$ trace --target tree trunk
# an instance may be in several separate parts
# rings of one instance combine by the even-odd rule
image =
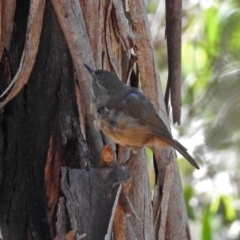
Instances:
[[[2,93],[10,83],[9,90],[3,97],[0,107],[2,111],[0,138],[0,225],[4,240],[29,239],[136,239],[190,239],[188,224],[178,169],[171,148],[159,148],[154,151],[157,170],[157,176],[153,202],[151,198],[146,161],[146,156],[143,150],[139,155],[130,155],[128,149],[117,146],[100,133],[95,130],[93,124],[93,117],[90,112],[91,92],[91,80],[83,65],[85,63],[97,69],[103,68],[114,72],[126,83],[129,76],[131,86],[140,86],[169,127],[160,85],[156,62],[154,56],[144,0],[134,0],[127,3],[115,0],[90,1],[64,0],[46,0],[44,8],[44,1],[2,0],[0,4],[1,14],[1,41],[0,88]]]

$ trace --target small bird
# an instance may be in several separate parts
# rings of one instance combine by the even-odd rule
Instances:
[[[91,111],[95,116],[94,126],[98,130],[102,130],[104,134],[116,143],[130,148],[135,154],[145,146],[151,147],[164,146],[171,146],[184,156],[195,168],[200,169],[197,164],[187,151],[187,149],[174,139],[166,126],[160,117],[159,117],[150,101],[136,88],[127,86],[114,74],[105,70],[97,70],[95,71],[85,64],[84,65],[91,74],[92,78],[93,101],[91,107]]]

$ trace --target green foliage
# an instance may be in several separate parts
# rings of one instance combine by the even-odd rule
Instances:
[[[212,236],[211,219],[211,214],[209,210],[209,207],[205,207],[205,208],[202,214],[202,226],[201,239],[204,240],[212,240]]]
[[[191,186],[185,186],[184,189],[184,195],[186,206],[187,212],[190,219],[195,220],[195,215],[193,207],[190,204],[190,200],[194,197],[195,193],[194,192],[194,188]]]
[[[223,155],[219,150],[228,152],[239,151],[240,141],[240,56],[240,13],[239,5],[233,4],[234,1],[216,1],[209,8],[199,8],[199,15],[185,15],[189,20],[186,30],[183,35],[183,56],[182,60],[183,66],[184,88],[185,91],[183,103],[188,106],[188,117],[186,120],[188,125],[192,118],[197,117],[202,119],[206,145],[208,150],[202,152],[206,154],[211,151],[215,157],[209,160],[219,159],[219,168],[223,171],[230,169],[237,169],[232,174],[234,176],[238,174],[239,161],[229,161],[227,154]],[[213,194],[205,192],[209,195],[208,199],[200,201],[198,207],[202,213],[197,215],[196,219],[201,216],[202,234],[201,238],[205,240],[212,239],[214,235],[219,235],[220,239],[227,239],[226,232],[236,220],[238,214],[234,202],[236,197],[231,195]],[[209,175],[213,178],[218,173],[217,169],[207,168],[205,176]],[[197,29],[196,34],[191,35],[191,29]],[[196,195],[191,197],[202,196],[196,191]]]
[[[149,148],[145,148],[145,152],[147,156],[148,166],[148,172],[149,176],[150,188],[153,190],[155,186],[155,173],[153,165],[153,154],[151,149]]]
[[[235,221],[237,217],[237,212],[234,206],[233,199],[231,196],[221,195],[223,196],[219,196],[214,199],[210,207],[210,211],[213,215],[218,214],[220,215],[224,224],[229,224]]]
[[[148,2],[147,8],[147,12],[150,13],[155,13],[158,6],[158,0],[152,0]]]

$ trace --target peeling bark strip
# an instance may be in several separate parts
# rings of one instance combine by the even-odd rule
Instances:
[[[159,226],[156,227],[160,229],[159,230],[157,237],[159,239],[165,239],[166,228],[167,216],[169,208],[170,195],[171,195],[173,180],[173,174],[174,163],[175,159],[171,158],[173,157],[171,155],[170,161],[166,168],[166,172],[163,189],[163,196],[161,204],[161,209],[158,210],[161,212],[160,228]],[[157,220],[158,219],[154,220],[157,221]]]
[[[159,101],[159,96],[161,92],[161,87],[159,81],[160,79],[157,65],[156,60],[154,55],[149,25],[147,17],[146,8],[144,0],[132,0],[128,1],[129,5],[129,9],[133,31],[136,36],[135,44],[134,49],[136,55],[138,59],[137,63],[139,68],[138,68],[140,73],[141,83],[142,88],[145,94],[148,98],[153,104],[156,110],[159,114],[161,108],[164,112],[164,108]],[[165,122],[169,120],[165,117]]]
[[[144,0],[132,0],[128,1],[129,5],[129,10],[132,21],[133,31],[137,37],[134,48],[137,56],[142,88],[144,92],[153,104],[158,113],[170,130],[169,119],[167,115],[161,87],[159,83],[160,78],[159,77],[157,64],[154,55],[149,25]],[[174,156],[173,176],[174,176],[172,188],[169,203],[166,226],[167,231],[165,234],[165,239],[187,239],[186,226],[188,226],[188,218],[187,218],[185,205],[182,193],[181,181],[176,162],[175,163],[176,157]],[[154,150],[154,154],[156,158],[158,173],[157,186],[156,184],[153,201],[153,210],[154,220],[156,220],[157,213],[162,199],[167,192],[162,192],[164,184],[167,165],[169,164],[169,156],[173,150],[169,147],[160,147]],[[158,231],[155,232],[155,238],[158,234]]]
[[[81,92],[81,96],[83,99],[82,103],[84,103],[86,116],[87,118],[90,135],[90,139],[92,142],[94,148],[94,152],[96,156],[100,157],[102,146],[103,148],[102,139],[100,133],[96,131],[93,125],[94,116],[90,112],[91,94],[91,81],[90,77],[85,68],[83,64],[85,63],[95,69],[94,65],[95,66],[85,26],[80,5],[78,0],[52,0],[53,5],[61,27],[67,42],[74,64]]]
[[[182,30],[181,32],[182,24],[182,0],[166,0],[166,36],[167,40],[168,60],[168,81],[165,96],[165,100],[166,108],[168,109],[169,94],[171,94],[171,102],[173,117],[173,123],[177,123],[180,124],[181,118],[181,36]]]
[[[122,184],[120,184],[120,185],[117,192],[115,199],[115,201],[112,208],[111,216],[108,226],[107,234],[105,235],[105,239],[103,240],[111,240],[112,238],[113,226],[116,214],[119,198],[122,190]]]
[[[61,188],[64,194],[68,213],[71,223],[71,229],[78,229],[78,235],[86,234],[85,240],[104,239],[108,232],[109,222],[111,227],[112,221],[111,216],[115,214],[111,211],[115,209],[119,194],[119,186],[122,181],[126,181],[129,177],[129,171],[113,168],[108,168],[90,169],[90,171],[75,169],[62,168]]]
[[[0,3],[0,15],[1,13],[0,20],[0,57],[1,59],[4,48],[9,49],[11,36],[12,35],[13,25],[13,21],[15,9],[16,1],[14,0],[1,0]]]
[[[112,0],[115,10],[116,14],[117,22],[119,29],[119,31],[121,38],[125,45],[125,49],[129,49],[134,46],[134,41],[136,38],[136,37],[133,32],[129,25],[129,23],[125,15],[124,8],[123,10],[123,5],[122,1],[114,0]]]
[[[58,240],[65,240],[66,230],[66,219],[65,206],[65,202],[63,197],[60,197],[59,200],[57,214],[56,231],[57,235],[55,239]]]
[[[7,92],[11,89],[11,90],[4,101],[0,103],[0,109],[2,109],[11,99],[15,97],[22,88],[28,81],[35,62],[36,54],[37,54],[42,26],[43,13],[45,4],[45,0],[32,0],[30,6],[30,10],[29,14],[25,46],[23,51],[19,68],[16,74],[11,82],[8,86],[6,90],[1,94],[0,98],[6,95]]]

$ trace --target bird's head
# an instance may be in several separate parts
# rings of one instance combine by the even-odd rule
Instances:
[[[106,94],[113,98],[117,95],[115,94],[122,92],[122,91],[125,87],[125,86],[120,80],[117,76],[117,75],[105,70],[95,70],[95,71],[85,64],[84,64],[87,69],[92,76],[92,82],[93,92],[96,97],[98,97],[102,95],[106,95]]]

